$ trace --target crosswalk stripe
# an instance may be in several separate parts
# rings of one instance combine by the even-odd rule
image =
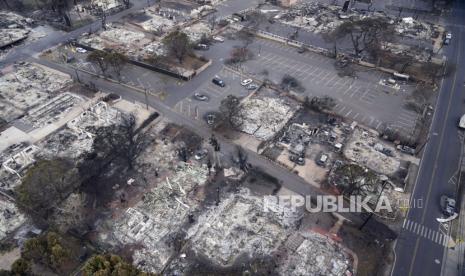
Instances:
[[[410,229],[413,224],[413,222],[409,220],[408,220],[407,224],[406,229],[410,231]]]
[[[433,229],[420,224],[414,221],[409,220],[405,218],[402,228],[406,229],[409,231],[427,239],[435,243],[439,244],[443,246],[447,246],[449,241],[449,236],[448,236],[444,234],[440,231],[436,231]]]

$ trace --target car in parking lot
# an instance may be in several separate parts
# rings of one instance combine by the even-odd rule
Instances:
[[[208,101],[209,99],[210,98],[206,95],[199,93],[195,93],[194,96],[194,98],[200,101]]]
[[[245,79],[241,81],[241,85],[245,86],[250,84],[254,81],[251,79]]]
[[[205,44],[197,44],[194,48],[197,50],[209,50],[209,45]]]
[[[216,122],[217,116],[215,114],[211,113],[207,114],[206,113],[205,119],[206,121],[209,126],[214,126]]]
[[[219,36],[215,36],[214,35],[213,40],[219,42],[224,42],[225,40],[223,37]]]
[[[225,82],[221,79],[218,77],[216,77],[212,79],[212,83],[213,83],[221,87],[225,87]]]
[[[447,32],[445,38],[451,40],[452,38],[452,33],[451,32]]]
[[[77,47],[76,50],[78,53],[85,53],[88,51],[86,49],[79,47]]]
[[[247,90],[254,90],[258,88],[258,85],[253,83],[250,84],[246,86]]]

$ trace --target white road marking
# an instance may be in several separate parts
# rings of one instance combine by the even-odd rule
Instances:
[[[368,124],[372,125],[374,120],[375,120],[374,117],[370,116],[370,123]]]

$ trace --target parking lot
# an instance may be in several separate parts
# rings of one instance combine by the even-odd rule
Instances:
[[[253,59],[243,64],[242,68],[246,74],[260,80],[267,78],[279,85],[284,74],[288,74],[296,78],[305,88],[302,95],[310,97],[327,95],[337,100],[334,112],[348,119],[353,120],[382,132],[387,127],[413,137],[418,115],[404,107],[405,99],[415,87],[411,85],[402,85],[397,89],[381,84],[381,80],[391,77],[377,70],[360,67],[356,67],[356,78],[350,77],[340,77],[334,65],[335,60],[312,52],[297,53],[297,49],[278,42],[257,38],[249,48],[256,54]],[[175,110],[193,118],[202,119],[206,112],[218,110],[221,100],[231,93],[237,96],[246,96],[251,92],[239,84],[244,77],[223,67],[219,64],[207,70],[212,76],[198,76],[194,82],[184,82],[137,66],[127,65],[123,71],[121,81],[130,85],[139,87],[157,93],[162,93],[166,103],[171,103]],[[97,73],[101,72],[98,66],[86,61],[86,54],[77,52],[67,49],[76,59],[70,63],[75,67]],[[226,82],[226,87],[220,87],[210,81],[214,73]],[[208,96],[208,101],[198,101],[193,96],[196,92]],[[222,68],[216,73],[217,68]],[[220,45],[225,47],[227,43]]]
[[[191,118],[202,120],[205,114],[211,111],[217,111],[222,100],[227,96],[232,94],[238,97],[245,97],[254,91],[252,90],[248,90],[243,86],[241,85],[241,81],[246,78],[241,76],[241,75],[224,67],[215,75],[225,82],[225,87],[221,87],[211,82],[211,79],[208,79],[187,97],[177,103],[174,108],[177,111]],[[207,96],[209,100],[205,101],[200,101],[193,96],[197,93]]]
[[[251,46],[256,56],[245,64],[247,72],[259,78],[267,78],[279,85],[284,74],[288,74],[296,78],[306,88],[302,95],[310,97],[326,95],[335,98],[338,102],[333,111],[342,116],[380,131],[387,127],[412,136],[418,115],[404,107],[405,100],[415,87],[407,84],[401,85],[397,89],[380,83],[383,79],[387,79],[391,76],[377,70],[356,66],[356,78],[350,77],[340,77],[334,65],[335,60],[308,51],[301,54],[297,53],[296,49],[270,40],[258,39]],[[263,72],[265,67],[267,72]]]

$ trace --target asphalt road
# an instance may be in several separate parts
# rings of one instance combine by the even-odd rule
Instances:
[[[439,205],[439,197],[444,194],[457,197],[455,193],[457,189],[456,184],[450,180],[454,178],[458,170],[461,150],[462,150],[457,126],[460,116],[465,113],[464,103],[465,97],[464,92],[465,68],[462,62],[465,57],[465,35],[463,18],[465,15],[464,2],[456,3],[447,21],[454,36],[452,44],[444,50],[449,63],[454,63],[458,66],[455,73],[444,78],[441,84],[437,105],[427,144],[425,148],[418,176],[412,197],[412,201],[422,201],[422,208],[410,208],[395,248],[396,257],[392,275],[398,276],[411,275],[441,275],[445,246],[446,242],[443,237],[440,241],[437,233],[441,231],[442,227],[435,218],[442,217]]]

